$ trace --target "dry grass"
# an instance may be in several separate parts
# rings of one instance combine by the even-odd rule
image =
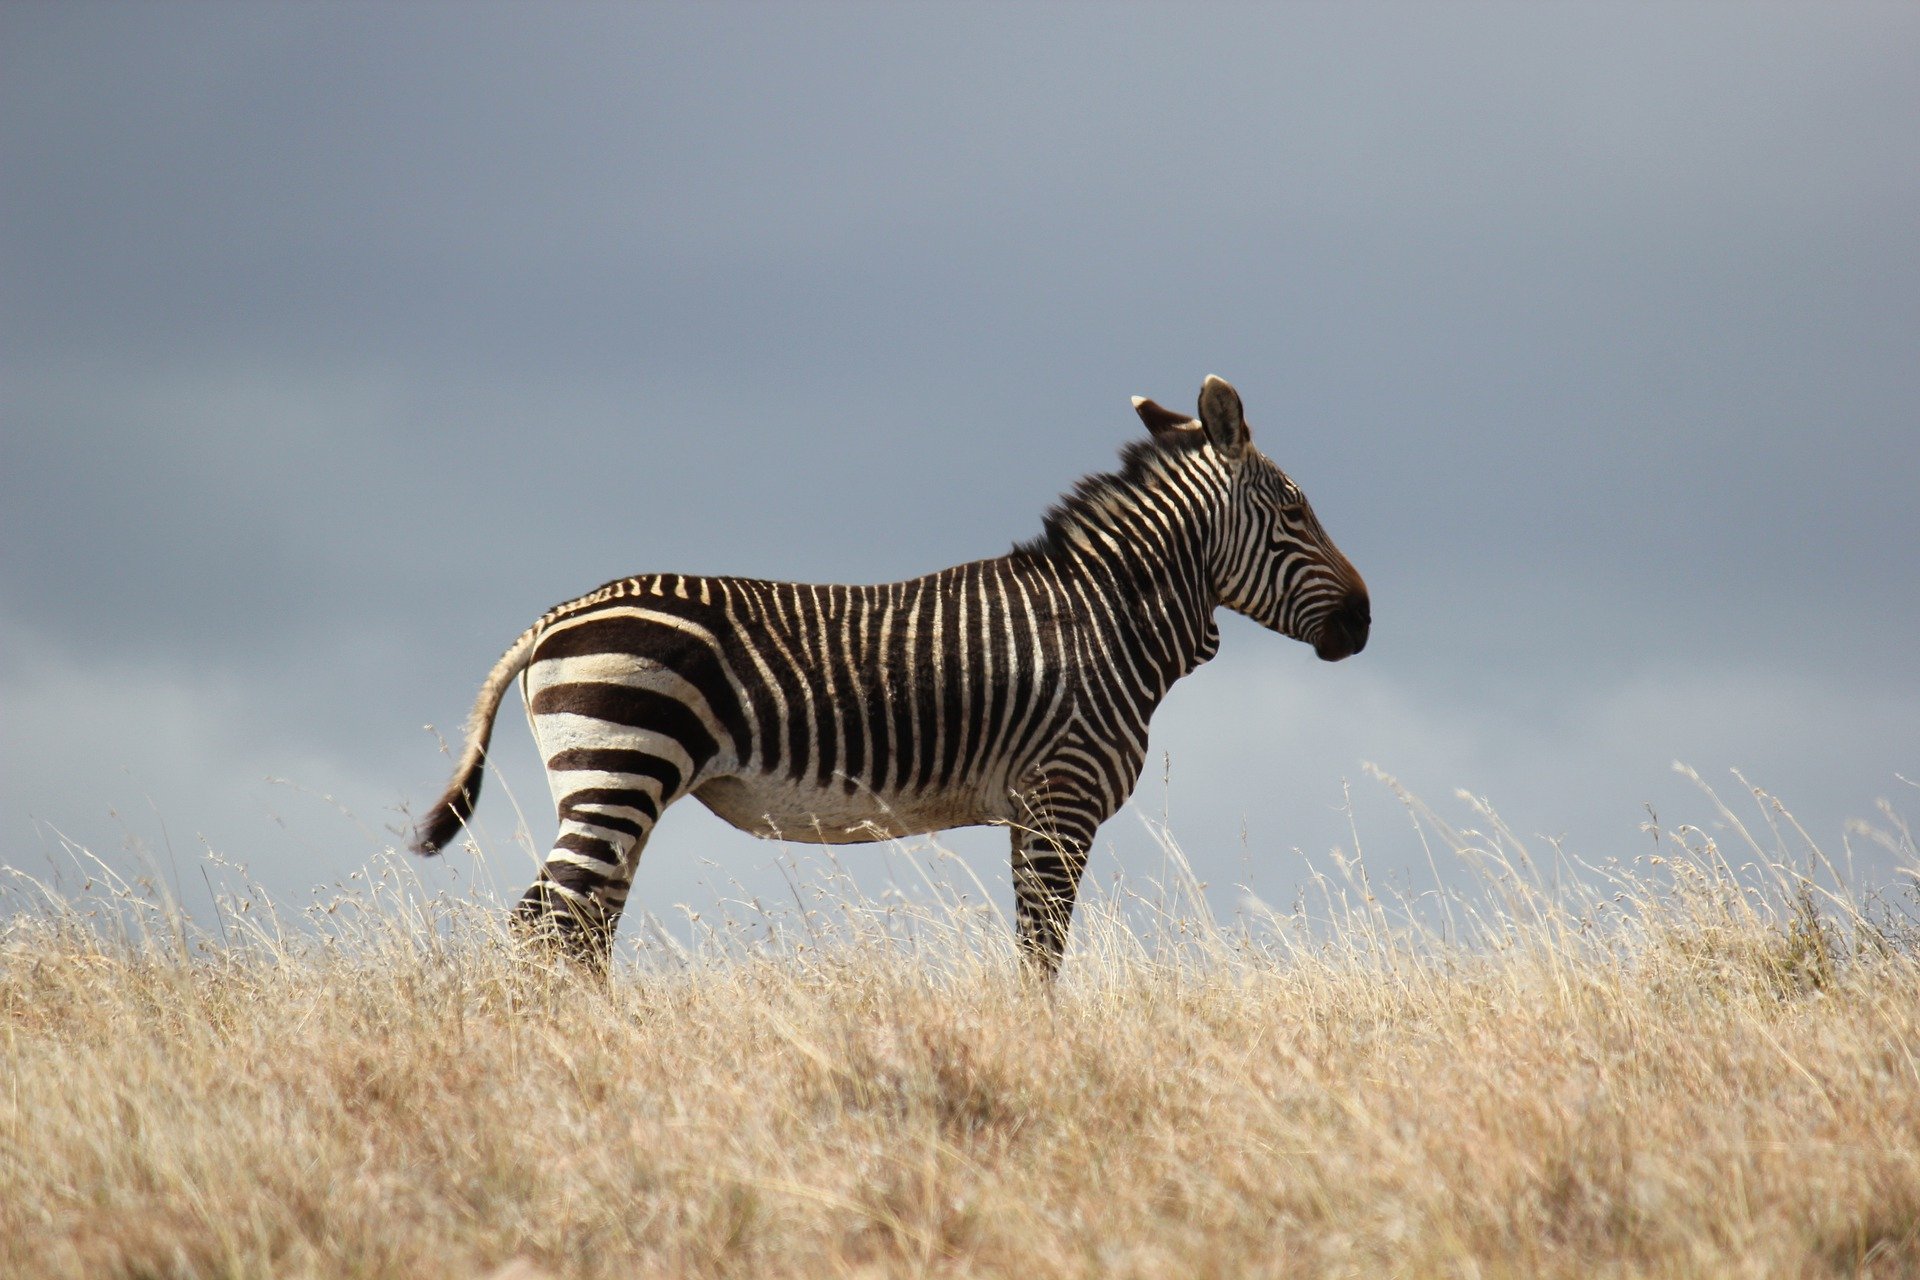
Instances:
[[[106,1277],[826,1275],[1213,1276],[1920,1275],[1920,961],[1902,922],[1839,895],[1811,851],[1794,867],[1774,850],[1744,873],[1698,832],[1665,841],[1644,866],[1591,871],[1558,890],[1490,813],[1484,832],[1454,832],[1415,806],[1425,837],[1479,871],[1471,887],[1404,908],[1375,901],[1357,863],[1321,882],[1314,910],[1222,928],[1175,882],[1150,910],[1120,898],[1085,907],[1065,982],[1050,995],[1020,985],[1000,921],[951,903],[862,903],[837,916],[792,921],[752,945],[710,933],[695,954],[653,956],[604,988],[511,954],[486,911],[406,891],[394,874],[314,921],[284,929],[253,900],[231,901],[219,942],[127,894],[44,906],[15,920],[0,941],[0,1275]],[[1912,838],[1897,828],[1884,837],[1913,859]]]

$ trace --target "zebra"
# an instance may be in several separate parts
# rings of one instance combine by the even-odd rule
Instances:
[[[1172,684],[1217,653],[1216,608],[1226,606],[1336,662],[1364,649],[1372,623],[1368,590],[1292,480],[1252,443],[1237,390],[1211,375],[1199,390],[1197,419],[1134,397],[1147,436],[1123,447],[1119,471],[1084,477],[1045,514],[1042,534],[1003,555],[880,586],[823,585],[665,573],[622,578],[549,610],[513,642],[481,686],[451,782],[418,827],[412,849],[427,856],[442,850],[474,812],[497,708],[517,678],[555,802],[559,833],[513,918],[603,972],[641,853],[663,810],[690,793],[735,828],[810,843],[861,843],[978,824],[1010,828],[1017,945],[1030,970],[1051,979],[1061,963],[1077,891],[1096,831],[1131,795],[1145,763],[1149,718]]]

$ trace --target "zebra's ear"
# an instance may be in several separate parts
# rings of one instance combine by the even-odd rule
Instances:
[[[1132,400],[1133,407],[1153,437],[1158,440],[1169,442],[1199,428],[1199,423],[1187,415],[1165,408],[1149,398],[1136,396]]]
[[[1245,449],[1251,437],[1245,421],[1241,399],[1232,385],[1215,375],[1208,375],[1199,394],[1199,420],[1210,442],[1219,450],[1230,457],[1238,457]]]

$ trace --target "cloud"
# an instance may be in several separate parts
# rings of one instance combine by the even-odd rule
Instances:
[[[1425,859],[1391,796],[1362,767],[1376,765],[1436,810],[1468,826],[1472,816],[1455,792],[1484,797],[1519,834],[1544,847],[1554,839],[1589,860],[1632,856],[1650,847],[1639,829],[1651,809],[1668,830],[1681,823],[1723,830],[1716,806],[1670,767],[1676,759],[1694,767],[1728,806],[1762,829],[1766,817],[1732,771],[1778,797],[1831,857],[1839,858],[1848,820],[1874,818],[1877,799],[1905,797],[1895,775],[1915,776],[1920,749],[1912,734],[1920,701],[1910,690],[1776,668],[1681,669],[1575,684],[1533,705],[1465,702],[1432,697],[1421,680],[1367,666],[1367,653],[1327,672],[1279,653],[1246,652],[1257,636],[1229,636],[1230,651],[1174,693],[1155,723],[1154,751],[1172,756],[1171,818],[1174,832],[1209,878],[1222,879],[1242,841],[1258,852],[1261,885],[1287,886],[1286,855],[1293,848],[1322,861],[1333,847],[1364,851],[1378,871],[1426,878]],[[1862,852],[1862,880],[1885,886],[1894,868]],[[1156,753],[1137,804],[1157,808],[1160,755]],[[1349,782],[1356,816],[1338,811]],[[1782,847],[1800,857],[1806,850],[1790,835]]]
[[[340,882],[394,838],[384,828],[395,821],[392,780],[368,775],[362,762],[329,754],[295,729],[273,720],[249,679],[208,668],[189,668],[158,657],[135,661],[72,654],[49,633],[8,622],[0,670],[0,700],[8,709],[10,731],[0,743],[1,861],[36,875],[71,875],[75,866],[62,848],[66,840],[84,847],[124,877],[155,876],[195,912],[207,909],[207,854],[244,866],[283,901],[299,903],[314,886]]]

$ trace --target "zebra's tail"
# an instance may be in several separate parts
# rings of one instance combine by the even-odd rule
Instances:
[[[496,713],[508,687],[528,664],[539,630],[538,624],[524,632],[501,657],[484,682],[467,721],[463,750],[452,778],[443,794],[417,827],[411,847],[415,853],[428,856],[438,854],[457,833],[474,811],[484,774],[487,749]]]

